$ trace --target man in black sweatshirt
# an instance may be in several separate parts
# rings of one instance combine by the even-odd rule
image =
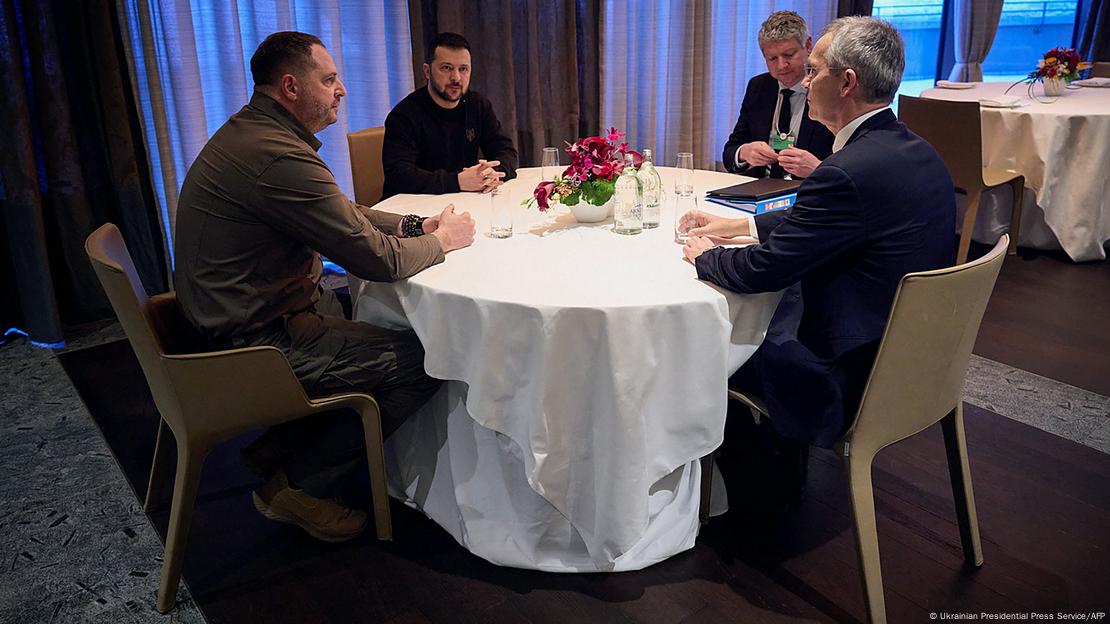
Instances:
[[[468,90],[471,73],[470,45],[462,35],[446,32],[437,35],[429,45],[423,69],[427,84],[407,96],[393,108],[386,119],[382,158],[385,177],[383,197],[403,193],[441,194],[463,191],[488,192],[515,176],[519,158],[511,139],[504,133],[489,101],[478,93]]]

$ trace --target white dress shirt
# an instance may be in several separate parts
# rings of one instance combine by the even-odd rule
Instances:
[[[790,132],[793,136],[798,137],[805,110],[807,91],[802,84],[803,80],[799,80],[796,84],[787,86],[779,82],[779,92],[777,96],[772,119],[770,132],[766,140],[770,141],[778,132],[778,124],[782,101],[782,89],[790,88],[793,92],[790,98],[791,109]],[[740,158],[740,148],[738,147],[735,153],[734,158],[738,168],[745,168],[748,164]]]

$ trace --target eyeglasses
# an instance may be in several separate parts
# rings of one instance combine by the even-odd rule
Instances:
[[[812,79],[821,69],[821,68],[812,64],[807,63],[803,67],[805,77]],[[829,67],[825,69],[828,69],[830,71],[837,71],[847,69],[843,67]]]

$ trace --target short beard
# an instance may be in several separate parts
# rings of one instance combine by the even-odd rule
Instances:
[[[333,123],[330,119],[331,113],[331,105],[320,102],[314,102],[306,105],[299,116],[306,128],[313,134],[320,132]]]
[[[437,88],[434,82],[432,82],[432,91],[443,100],[449,102],[455,102],[460,100],[467,94],[466,90],[461,89],[458,98],[453,98],[448,94],[447,87],[441,90],[442,89]]]

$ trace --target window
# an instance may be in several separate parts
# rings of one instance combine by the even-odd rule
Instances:
[[[942,18],[944,13],[944,0],[874,0],[872,16],[888,21],[898,29],[904,39],[906,50],[906,65],[901,86],[898,91],[899,95],[919,95],[923,90],[934,86],[941,47]]]
[[[1076,2],[1055,0],[1006,0],[1003,5],[999,26],[990,51],[983,65],[984,81],[1017,81],[1027,76],[1044,52],[1058,46],[1069,47],[1073,46],[1073,35],[1076,16]]]

